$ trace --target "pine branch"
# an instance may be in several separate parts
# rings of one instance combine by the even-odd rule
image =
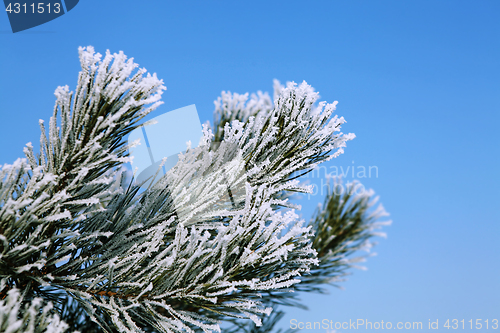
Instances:
[[[390,222],[376,222],[382,217],[388,215],[381,205],[375,210],[371,209],[378,199],[374,197],[372,190],[356,195],[359,183],[347,184],[345,193],[338,192],[342,185],[340,180],[336,180],[329,185],[329,192],[326,197],[323,210],[319,208],[310,224],[314,233],[311,240],[321,262],[311,270],[311,274],[302,276],[300,284],[295,285],[295,291],[325,293],[324,284],[332,284],[337,286],[348,273],[348,269],[353,267],[362,268],[354,264],[364,261],[366,256],[351,257],[361,250],[368,250],[376,244],[370,240],[375,236],[385,236],[385,234],[374,231],[385,225],[389,226]],[[216,138],[223,138],[223,129],[236,119],[248,123],[250,117],[268,116],[271,111],[268,94],[252,94],[252,98],[248,102],[248,94],[243,95],[224,93],[216,102],[215,120]],[[274,308],[278,305],[307,308],[300,303],[299,293],[281,292],[272,292],[262,293],[262,301]],[[276,199],[285,201],[293,197],[292,188],[275,194]],[[277,101],[285,87],[275,80],[274,85],[274,96]],[[296,174],[289,174],[285,179],[292,180],[297,179],[308,173],[312,169],[307,169]],[[294,207],[293,203],[287,202],[287,204],[274,206],[274,210],[284,206]],[[249,330],[252,325],[239,322],[238,325]]]
[[[312,270],[310,275],[304,276],[297,288],[298,291],[305,291],[324,292],[321,286],[325,284],[337,285],[347,273],[348,269],[353,267],[364,269],[364,267],[355,265],[366,260],[367,255],[354,257],[352,256],[359,251],[365,251],[369,253],[372,247],[377,244],[370,239],[377,236],[386,237],[385,233],[376,231],[382,227],[390,225],[391,221],[379,222],[381,218],[389,215],[380,203],[377,208],[373,209],[378,200],[373,191],[359,191],[361,183],[354,182],[346,184],[344,192],[341,181],[337,179],[329,183],[328,192],[323,207],[319,206],[310,223],[314,232],[312,243],[317,252],[320,262],[319,266]]]
[[[355,242],[368,238],[366,222],[364,200],[345,211],[336,208],[331,197],[326,211],[309,227],[291,210],[281,210],[280,207],[297,208],[290,200],[289,193],[311,191],[294,178],[311,170],[320,163],[341,154],[345,145],[354,135],[339,132],[344,120],[333,115],[335,104],[317,103],[318,95],[306,82],[282,87],[276,82],[274,103],[263,93],[252,96],[224,94],[216,105],[216,134],[205,126],[200,146],[182,153],[176,166],[144,192],[119,169],[129,159],[123,137],[138,126],[142,118],[159,105],[163,88],[162,81],[140,69],[133,75],[136,65],[121,53],[102,57],[89,47],[80,49],[81,70],[75,94],[66,87],[56,89],[57,100],[47,137],[43,121],[40,154],[35,156],[31,143],[24,149],[27,158],[1,168],[0,177],[0,299],[28,304],[40,298],[65,322],[61,327],[99,331],[97,324],[104,332],[167,332],[220,331],[219,323],[229,318],[238,325],[248,318],[255,323],[252,333],[271,328],[281,315],[268,316],[275,305],[301,305],[288,291],[302,281],[297,290],[318,290],[314,285],[328,281],[346,264],[337,258],[348,255],[362,245]],[[8,323],[17,323],[23,311],[9,305]],[[354,229],[348,225],[352,219],[359,221]],[[26,327],[38,319],[21,322]],[[330,238],[344,234],[333,244]],[[329,213],[340,216],[340,220],[330,217]],[[17,295],[22,290],[22,300]]]
[[[123,136],[135,128],[138,121],[160,104],[159,99],[164,88],[161,81],[154,76],[143,77],[145,70],[140,70],[130,78],[131,72],[138,66],[121,53],[112,55],[108,52],[102,63],[100,56],[90,48],[80,48],[80,59],[82,68],[74,100],[67,86],[58,88],[55,93],[57,98],[54,114],[50,121],[49,136],[46,136],[43,121],[39,121],[42,130],[40,154],[36,158],[30,142],[25,149],[27,160],[18,160],[12,165],[4,165],[0,171],[0,276],[6,280],[0,291],[0,299],[5,298],[8,292],[14,288],[25,288],[28,284],[32,285],[30,292],[48,298],[52,296],[43,288],[74,277],[63,273],[72,267],[78,256],[77,238],[98,238],[106,235],[87,232],[81,222],[95,211],[100,209],[113,190],[121,190],[116,184],[117,171],[116,167],[127,160],[127,149],[121,141]],[[71,262],[64,267],[56,267],[61,260]],[[58,116],[61,121],[61,127],[56,126]]]
[[[253,322],[249,323],[246,321],[239,321],[237,320],[231,321],[232,325],[228,328],[224,329],[224,333],[266,333],[273,332],[275,326],[282,318],[286,314],[282,311],[274,309],[273,313],[270,315],[262,318],[262,325],[260,326],[255,325]],[[279,329],[274,331],[276,333],[294,333],[300,331],[297,329],[289,329],[285,330]]]
[[[8,333],[40,333],[49,331],[56,333],[62,333],[67,331],[68,326],[65,322],[61,320],[58,314],[53,312],[53,303],[45,301],[41,298],[24,299],[27,297],[21,294],[19,289],[13,288],[8,291],[6,297],[0,301],[0,331]],[[5,279],[0,280],[0,287],[4,287],[5,283]]]

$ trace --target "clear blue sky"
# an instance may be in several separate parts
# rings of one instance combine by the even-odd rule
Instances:
[[[332,287],[329,295],[303,295],[309,311],[286,309],[289,313],[280,326],[287,327],[291,319],[304,322],[327,319],[339,322],[360,319],[388,322],[422,321],[426,328],[429,320],[439,320],[440,332],[446,319],[471,320],[500,319],[500,168],[498,128],[500,121],[500,1],[252,1],[107,1],[83,0],[70,12],[55,20],[24,32],[11,34],[6,13],[0,15],[0,163],[10,163],[22,154],[22,148],[28,141],[39,142],[38,118],[48,120],[52,113],[55,87],[68,84],[74,90],[79,69],[77,46],[93,45],[98,52],[121,50],[164,80],[167,87],[160,113],[195,103],[202,121],[212,120],[213,102],[223,89],[237,92],[272,91],[272,79],[306,81],[315,87],[327,102],[339,101],[337,112],[348,120],[343,129],[357,135],[340,157],[330,162],[327,167],[377,166],[379,175],[359,180],[379,194],[394,223],[385,229],[389,239],[381,239],[375,251],[379,254],[366,262],[367,271],[355,270],[341,291]],[[308,219],[321,195],[303,199],[303,216]],[[303,332],[326,332],[320,329]]]

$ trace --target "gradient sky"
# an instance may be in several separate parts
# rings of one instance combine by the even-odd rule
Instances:
[[[12,34],[6,13],[0,16],[0,163],[10,163],[22,155],[22,148],[29,141],[39,141],[38,118],[48,120],[53,110],[55,89],[59,84],[75,88],[79,67],[77,47],[93,45],[99,53],[123,51],[141,65],[162,78],[167,87],[159,113],[195,103],[202,122],[212,120],[213,102],[223,89],[237,92],[272,91],[272,80],[308,82],[320,92],[321,100],[338,101],[337,113],[347,120],[342,130],[355,133],[358,137],[348,144],[344,154],[325,165],[328,170],[375,166],[379,175],[357,179],[378,193],[394,224],[385,228],[389,238],[380,240],[374,251],[379,254],[366,262],[367,271],[354,270],[342,290],[331,287],[329,295],[303,295],[308,311],[285,308],[287,315],[279,325],[287,328],[292,318],[299,322],[331,320],[340,322],[361,319],[396,323],[421,321],[426,329],[429,321],[439,320],[439,332],[447,319],[470,320],[485,320],[500,319],[500,176],[499,140],[500,106],[500,1],[495,1],[248,1],[120,1],[86,0],[79,3],[72,11],[53,21],[23,32]],[[302,199],[304,219],[308,219],[322,195]],[[321,329],[303,332],[326,332]]]

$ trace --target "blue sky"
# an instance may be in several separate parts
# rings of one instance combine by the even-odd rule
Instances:
[[[303,322],[327,319],[340,322],[361,319],[394,323],[420,321],[427,327],[429,321],[439,320],[440,332],[446,319],[485,320],[500,319],[500,208],[500,167],[498,129],[500,118],[500,1],[258,1],[248,2],[226,1],[108,1],[82,0],[72,11],[53,21],[23,32],[12,35],[6,13],[0,16],[0,163],[10,163],[22,154],[22,148],[29,141],[39,141],[38,118],[48,120],[52,113],[55,89],[59,84],[75,88],[79,67],[77,47],[91,45],[100,53],[123,51],[141,65],[162,78],[167,87],[159,113],[195,103],[202,121],[212,120],[213,102],[223,89],[235,92],[271,91],[274,77],[282,81],[308,82],[320,92],[321,100],[338,101],[337,113],[347,120],[342,130],[358,135],[354,141],[349,142],[344,154],[326,165],[328,171],[335,166],[377,166],[378,176],[358,179],[376,191],[395,223],[385,229],[389,238],[380,239],[375,251],[379,254],[366,262],[367,271],[355,270],[342,289],[330,288],[330,295],[303,295],[309,311],[290,309],[280,325],[287,328],[291,319]],[[302,200],[304,218],[308,219],[317,203],[323,199],[319,194]],[[304,332],[326,332],[321,329]]]

